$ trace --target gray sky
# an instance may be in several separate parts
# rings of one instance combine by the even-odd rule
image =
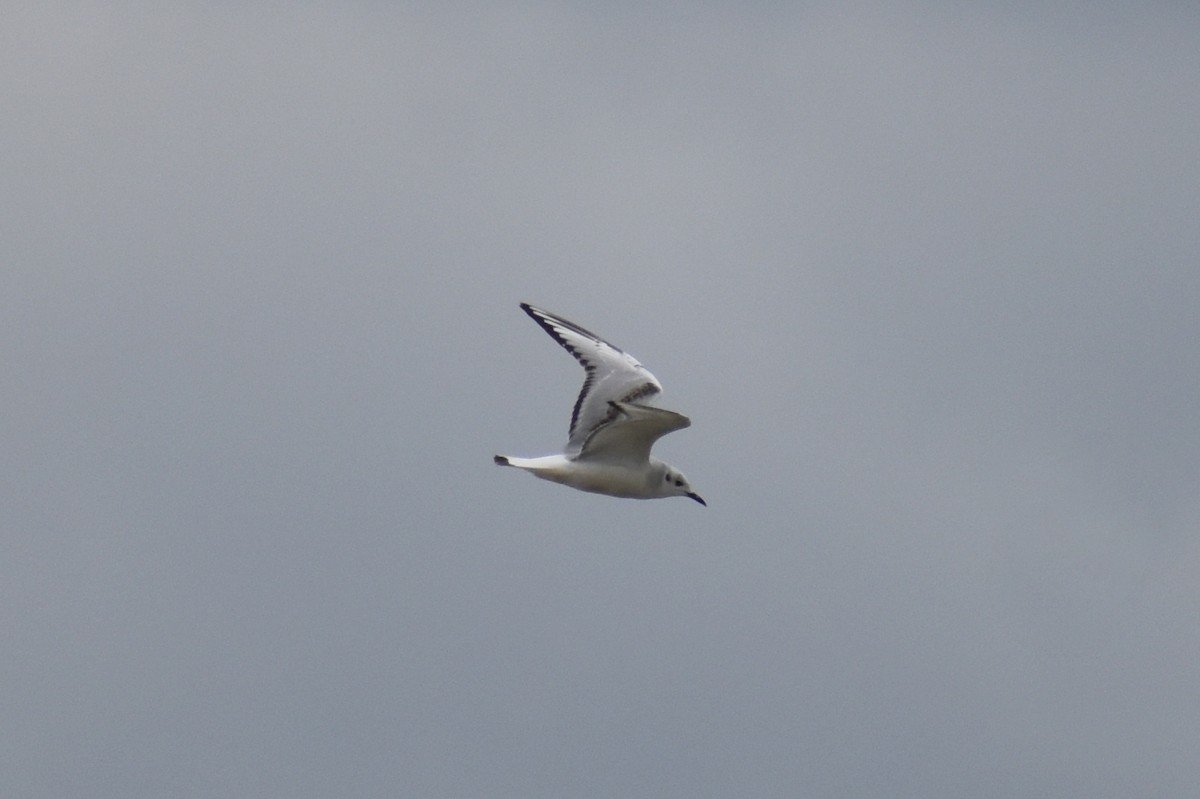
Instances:
[[[0,795],[15,797],[843,797],[1184,796],[1200,784],[1200,114],[1200,12],[1186,3],[1096,4],[1085,13],[1013,4],[538,5],[16,3],[0,28],[0,348],[0,523]],[[516,308],[523,299],[565,315],[636,354],[667,386],[663,402],[694,422],[657,446],[710,502],[617,500],[572,491],[492,466],[492,453],[545,454],[561,446],[582,371]]]

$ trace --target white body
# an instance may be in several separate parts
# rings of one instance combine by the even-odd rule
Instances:
[[[507,457],[505,465],[525,470],[539,478],[563,484],[583,491],[627,498],[659,498],[679,495],[675,485],[664,476],[671,468],[662,462],[652,458],[647,461],[644,469],[632,469],[625,465],[609,463],[603,461],[571,460],[563,455],[552,455],[534,458]]]

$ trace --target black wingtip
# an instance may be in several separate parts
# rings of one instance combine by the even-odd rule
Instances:
[[[510,465],[509,461],[507,457],[502,455],[494,455],[494,463],[498,465]]]
[[[577,358],[581,358],[580,354],[555,330],[555,324],[595,341],[600,342],[621,353],[619,348],[587,329],[556,314],[540,309],[525,302],[521,302],[519,306],[553,338]],[[588,364],[582,360],[586,369]]]
[[[519,306],[528,316],[544,328],[545,324],[540,316],[542,312],[536,307],[526,302],[520,302]]]

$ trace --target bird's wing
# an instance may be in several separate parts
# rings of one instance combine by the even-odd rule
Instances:
[[[675,412],[639,404],[611,401],[609,405],[612,419],[596,428],[586,439],[578,456],[579,460],[618,462],[641,464],[647,461],[653,444],[661,437],[673,431],[688,427],[691,423],[687,417]]]
[[[619,413],[609,404],[648,400],[663,390],[654,376],[633,357],[587,330],[559,316],[522,302],[521,308],[553,338],[579,361],[586,373],[583,385],[573,408],[566,451],[570,455],[580,454],[590,436],[600,428],[614,421]]]

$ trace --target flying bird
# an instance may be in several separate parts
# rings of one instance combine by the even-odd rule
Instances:
[[[686,496],[706,506],[706,501],[693,491],[686,477],[674,467],[650,456],[652,445],[663,436],[692,424],[686,416],[645,404],[663,391],[660,382],[633,357],[585,329],[556,315],[521,302],[520,307],[583,366],[587,375],[573,409],[567,443],[563,454],[529,458],[494,455],[495,464],[520,468],[542,479],[553,481],[584,491],[620,497],[643,499]]]

